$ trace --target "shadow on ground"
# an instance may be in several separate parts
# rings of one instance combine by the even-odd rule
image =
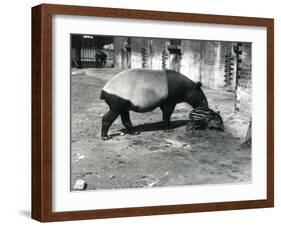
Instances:
[[[157,122],[151,123],[146,123],[141,125],[133,126],[134,130],[142,132],[146,132],[155,131],[164,130],[164,123],[161,121]],[[179,127],[186,126],[188,120],[177,120],[172,122],[170,127],[171,129],[175,129]],[[121,131],[127,131],[123,129],[122,129]]]

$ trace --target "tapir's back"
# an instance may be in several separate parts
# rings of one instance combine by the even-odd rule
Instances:
[[[144,69],[132,69],[120,73],[107,82],[103,89],[106,92],[112,94],[129,101],[135,106],[142,108],[148,108],[156,104],[160,101],[164,99],[168,96],[168,90],[167,77],[165,71]]]

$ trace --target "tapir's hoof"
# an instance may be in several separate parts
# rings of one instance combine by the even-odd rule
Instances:
[[[113,136],[105,135],[107,136],[102,136],[102,140],[105,140],[103,141],[111,139],[112,137]]]
[[[165,129],[164,132],[168,132],[167,133],[175,131],[172,129]]]
[[[139,135],[141,133],[138,131],[130,131],[129,134],[132,135]]]

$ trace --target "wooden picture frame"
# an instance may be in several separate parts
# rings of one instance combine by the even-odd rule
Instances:
[[[169,214],[196,212],[273,207],[274,205],[274,23],[273,19],[230,16],[225,16],[168,12],[105,8],[59,5],[43,4],[32,8],[32,218],[42,222],[73,220],[105,218]],[[52,212],[52,129],[52,98],[55,98],[52,94],[52,16],[59,15],[109,17],[116,19],[123,18],[130,19],[172,21],[215,24],[257,26],[261,26],[267,28],[267,142],[267,183],[267,198],[260,200],[251,200],[224,202],[172,205],[135,207],[76,211],[58,212]]]

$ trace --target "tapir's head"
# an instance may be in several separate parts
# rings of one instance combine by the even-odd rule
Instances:
[[[186,102],[188,103],[194,108],[200,107],[204,107],[208,108],[208,102],[206,97],[201,88],[202,84],[201,82],[196,82],[192,90],[188,92],[188,93],[186,97]]]

